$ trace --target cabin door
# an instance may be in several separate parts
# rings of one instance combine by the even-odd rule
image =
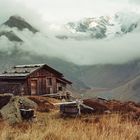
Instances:
[[[47,94],[52,94],[53,92],[53,88],[51,87],[47,87]]]
[[[37,80],[31,80],[31,95],[37,95]]]

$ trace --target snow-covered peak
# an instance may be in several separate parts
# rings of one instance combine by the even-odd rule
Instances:
[[[70,32],[72,34],[67,36],[69,37],[66,38],[74,38],[73,35],[75,36],[75,35],[79,36],[81,32],[83,34],[81,35],[87,36],[86,39],[88,38],[91,39],[93,38],[96,39],[111,38],[122,35],[132,32],[137,29],[140,29],[138,28],[140,25],[140,14],[139,14],[132,12],[119,12],[112,16],[105,16],[89,18],[85,18],[79,21],[75,22],[70,22],[65,25],[64,26],[68,33]]]

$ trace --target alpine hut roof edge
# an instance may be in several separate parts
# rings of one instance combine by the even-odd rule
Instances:
[[[72,82],[64,78],[57,78],[57,80],[62,82],[72,84]]]
[[[0,73],[0,78],[10,79],[14,79],[12,78],[17,79],[15,78],[20,79],[24,79],[26,78],[31,74],[39,70],[44,67],[45,68],[47,69],[48,68],[52,71],[56,73],[62,77],[63,77],[63,74],[53,68],[46,64],[32,64],[30,65],[17,65],[13,67],[10,69],[8,70],[10,71],[4,71],[1,75]]]

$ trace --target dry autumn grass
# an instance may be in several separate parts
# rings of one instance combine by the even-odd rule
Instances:
[[[80,118],[67,118],[63,119],[58,116],[58,112],[53,112],[51,113],[38,113],[38,121],[34,123],[29,123],[25,122],[19,125],[13,127],[3,122],[0,123],[0,140],[140,140],[140,125],[136,124],[135,122],[131,122],[127,120],[123,121],[119,115],[115,115],[93,116],[84,116]]]

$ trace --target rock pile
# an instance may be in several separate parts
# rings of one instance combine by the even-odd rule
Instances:
[[[7,95],[0,96],[0,101],[4,101],[1,104],[1,106],[0,112],[2,119],[3,119],[7,121],[11,124],[13,124],[18,123],[22,121],[21,113],[20,112],[20,106],[22,101],[22,104],[24,107],[28,109],[29,108],[35,109],[37,107],[36,103],[32,101],[25,97],[18,96],[14,96],[9,94],[10,95],[5,94]]]

